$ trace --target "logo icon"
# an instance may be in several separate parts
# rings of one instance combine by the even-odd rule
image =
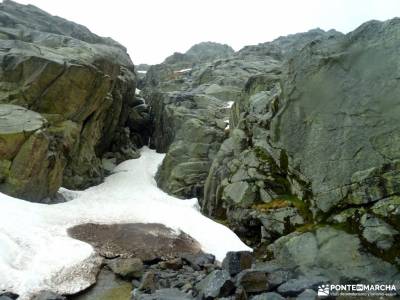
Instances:
[[[330,290],[329,285],[320,285],[319,287],[318,285],[318,290],[317,295],[320,296],[329,296]]]

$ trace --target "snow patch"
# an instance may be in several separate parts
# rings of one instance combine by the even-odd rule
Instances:
[[[135,94],[138,95],[140,95],[141,91],[140,89],[136,88],[135,90]]]
[[[233,106],[234,102],[235,101],[228,101],[225,105],[226,108],[231,108]]]
[[[188,69],[183,69],[175,71],[175,73],[186,73],[192,70],[192,68],[186,68]]]
[[[137,72],[142,74],[146,74],[148,72],[144,70],[138,70]]]
[[[43,290],[49,290],[62,294],[75,293],[93,284],[95,271],[99,266],[99,261],[90,245],[67,236],[67,228],[88,222],[107,224],[144,222],[142,223],[160,223],[177,230],[181,230],[192,236],[201,244],[203,251],[214,254],[218,260],[222,260],[228,251],[251,250],[228,228],[205,217],[199,211],[197,199],[181,200],[168,195],[157,187],[154,176],[165,155],[143,147],[140,159],[125,161],[116,167],[113,174],[107,178],[104,183],[79,192],[60,189],[61,194],[71,201],[50,205],[33,203],[11,197],[0,193],[0,210],[2,214],[0,221],[0,289],[18,293],[21,300],[30,299],[33,293]]]

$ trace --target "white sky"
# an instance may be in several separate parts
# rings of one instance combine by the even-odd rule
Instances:
[[[400,15],[400,0],[234,0],[115,0],[109,1],[97,0],[16,0],[20,3],[29,3],[37,6],[52,14],[57,15],[84,25],[97,34],[104,36],[109,36],[126,46],[134,64],[145,63],[155,64],[162,61],[175,51],[184,52],[194,44],[203,41],[213,41],[229,44],[236,50],[248,45],[269,41],[280,36],[304,31],[318,27],[327,30],[333,28],[345,33],[354,29],[362,23],[371,19],[384,20]]]

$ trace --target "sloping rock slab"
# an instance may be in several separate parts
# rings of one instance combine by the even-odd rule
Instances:
[[[201,251],[200,244],[184,232],[177,232],[163,224],[151,223],[146,224],[142,223],[116,224],[109,225],[88,223],[73,227],[68,230],[69,235],[72,237],[88,243],[92,245],[100,255],[108,258],[117,257],[135,257],[139,258],[143,261],[152,261],[160,259],[167,259],[179,256],[183,253],[190,253],[195,254]]]

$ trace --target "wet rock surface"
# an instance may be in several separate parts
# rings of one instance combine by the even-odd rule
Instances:
[[[100,271],[98,275],[96,284],[88,289],[89,290],[83,291],[80,295],[72,296],[68,297],[68,299],[79,300],[109,300],[107,299],[124,300],[129,299],[132,288],[131,284],[129,282],[122,280],[116,276],[116,274],[105,268]]]
[[[92,245],[101,256],[108,258],[138,258],[143,261],[153,261],[162,258],[166,259],[175,257],[182,253],[196,254],[201,250],[200,245],[196,241],[186,234],[182,232],[176,232],[169,228],[161,224],[151,223],[134,223],[130,224],[116,224],[112,225],[92,224],[85,224],[76,226],[69,229],[68,234],[72,237],[87,242]],[[129,272],[130,266],[135,270],[139,263],[133,260],[110,261],[112,268],[117,273]]]

